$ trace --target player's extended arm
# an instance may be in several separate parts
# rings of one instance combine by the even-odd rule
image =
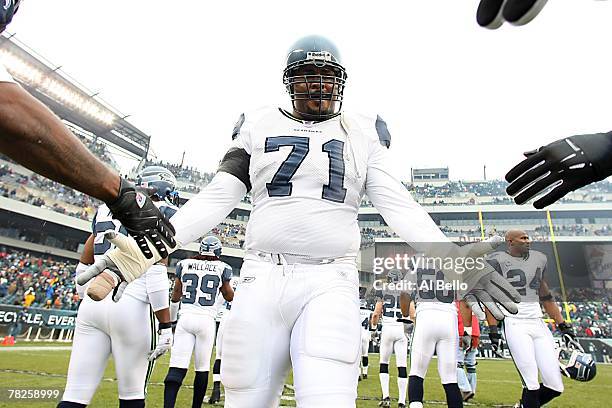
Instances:
[[[142,245],[146,236],[153,243],[155,248],[164,257],[168,256],[162,241],[171,247],[175,245],[172,237],[173,229],[149,198],[144,194],[138,195],[132,183],[120,177],[117,173],[94,156],[62,122],[49,109],[14,82],[0,82],[0,151],[26,167],[42,175],[104,201],[129,233],[139,241],[141,248],[147,257],[152,256],[148,247]]]
[[[383,309],[383,305],[382,301],[377,301],[374,311],[371,318],[371,323],[372,327],[376,327],[378,325]]]
[[[196,240],[221,222],[236,206],[248,191],[245,184],[239,179],[233,175],[224,171],[222,167],[212,180],[202,191],[176,212],[170,221],[177,231],[175,236],[177,243],[181,246]],[[151,266],[162,258],[156,253],[150,260],[143,255],[136,241],[129,237],[110,231],[104,235],[116,248],[108,252],[92,265],[80,278],[79,283],[83,284],[109,268],[115,275],[108,280],[103,275],[90,285],[90,296],[91,296],[93,283],[101,282],[99,286],[94,287],[96,295],[91,297],[96,300],[104,299],[121,281],[130,282],[142,275]],[[168,254],[177,248],[168,248]]]
[[[117,173],[94,156],[64,124],[44,105],[17,84],[8,82],[0,82],[0,151],[24,166],[44,176],[76,189],[105,202],[112,202],[119,194],[120,177]]]
[[[391,228],[414,249],[425,254],[429,257],[444,259],[449,257],[453,259],[465,258],[475,246],[460,248],[446,237],[427,213],[412,197],[400,182],[393,175],[388,168],[389,158],[385,148],[376,143],[369,155],[366,183],[366,194]],[[502,320],[505,316],[497,304],[501,305],[512,314],[518,311],[516,304],[521,300],[518,292],[486,262],[472,262],[469,268],[466,262],[466,271],[460,271],[444,270],[445,278],[449,280],[454,279],[459,280],[467,286],[466,300],[471,305],[476,305],[478,300],[491,310],[498,319]],[[478,245],[492,248],[488,242]]]
[[[509,195],[514,196],[514,201],[518,204],[522,204],[547,190],[550,190],[533,203],[534,207],[540,209],[552,204],[570,192],[594,182],[602,180],[612,175],[612,132],[594,134],[578,135],[558,140],[538,149],[525,153],[526,158],[509,171],[505,177],[510,184],[506,190]]]

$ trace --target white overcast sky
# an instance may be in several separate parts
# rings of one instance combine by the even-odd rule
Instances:
[[[481,29],[474,20],[478,0],[330,1],[162,1],[26,0],[8,31],[91,90],[100,91],[103,98],[122,112],[131,116],[128,120],[152,136],[152,147],[159,158],[177,163],[186,150],[186,163],[207,171],[213,171],[229,144],[234,124],[241,112],[269,104],[288,105],[288,99],[282,85],[282,70],[287,48],[300,36],[317,33],[329,37],[339,46],[349,77],[345,98],[345,109],[381,115],[387,122],[393,138],[394,166],[403,179],[409,179],[410,167],[449,166],[451,179],[482,179],[482,167],[486,163],[488,178],[500,178],[520,159],[522,152],[568,135],[612,130],[612,1],[551,0],[538,18],[525,27],[505,26],[496,31]]]

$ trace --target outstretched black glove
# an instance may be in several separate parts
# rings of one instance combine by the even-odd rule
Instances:
[[[130,235],[134,238],[145,257],[149,259],[153,257],[146,240],[148,238],[163,259],[168,256],[168,252],[163,243],[164,241],[169,247],[174,248],[176,244],[174,237],[175,232],[174,228],[156,206],[146,193],[146,191],[138,188],[131,182],[121,177],[120,189],[118,198],[114,201],[107,204],[113,215],[113,217],[120,221]]]
[[[505,191],[512,196],[517,204],[522,204],[537,195],[552,187],[546,194],[534,202],[534,207],[540,209],[550,205],[570,192],[596,181],[601,181],[612,174],[612,132],[573,136],[553,142],[536,150],[525,153],[526,158],[507,173],[505,177],[510,184]]]
[[[537,16],[548,0],[481,0],[477,10],[477,21],[480,26],[491,29],[499,28],[505,21],[518,26],[527,24]]]

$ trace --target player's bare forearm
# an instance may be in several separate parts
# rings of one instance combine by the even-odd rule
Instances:
[[[459,304],[459,310],[463,323],[464,327],[471,327],[472,325],[472,309],[467,304],[465,301],[460,301]]]
[[[93,234],[91,234],[85,242],[83,251],[81,254],[80,258],[80,262],[86,265],[90,265],[94,263],[95,259],[94,258],[94,238],[95,238]]]
[[[229,281],[224,281],[220,289],[220,291],[224,299],[229,302],[233,301],[234,295],[234,291],[231,286]]]
[[[403,291],[400,295],[400,307],[402,315],[403,316],[407,317],[409,316],[410,308],[410,304],[411,300],[409,294],[404,292]]]
[[[379,321],[382,314],[382,308],[383,310],[382,302],[377,302],[375,306],[375,309],[372,315],[371,320],[372,327],[376,327],[377,326]]]
[[[557,324],[565,322],[562,316],[561,311],[557,303],[553,300],[547,300],[541,302],[543,307],[545,311],[551,319],[553,319]]]
[[[175,285],[174,285],[171,297],[171,301],[175,303],[180,301],[180,300],[182,296],[182,283],[180,279],[179,278],[175,278]]]
[[[159,310],[155,312],[154,311],[155,315],[160,323],[171,323],[170,317],[170,313],[169,308],[165,308]]]
[[[118,196],[119,190],[120,176],[93,155],[48,108],[38,101],[19,86],[11,83],[0,83],[0,150],[22,165],[44,176],[76,189],[106,202],[112,201]]]

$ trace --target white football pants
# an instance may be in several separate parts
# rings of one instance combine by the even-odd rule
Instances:
[[[430,360],[436,352],[438,364],[438,370],[442,384],[457,383],[457,361],[458,335],[457,314],[452,312],[433,309],[425,309],[418,312],[412,340],[410,358],[411,362],[410,369],[410,376],[414,375],[425,379]]]
[[[524,386],[530,390],[536,390],[540,388],[538,378],[538,370],[541,374],[542,382],[546,387],[559,392],[563,392],[564,388],[552,334],[541,318],[518,318],[506,317],[503,322],[504,336],[510,353],[516,366]]]
[[[224,326],[221,379],[226,391],[225,408],[278,407],[290,362],[292,366],[297,406],[307,408],[343,408],[354,407],[357,394],[357,376],[360,351],[360,323],[358,285],[358,274],[353,263],[335,263],[319,265],[293,264],[278,265],[247,254],[241,272],[240,290],[236,291],[231,312]]]
[[[110,295],[97,303],[85,295],[79,307],[68,372],[66,386],[62,400],[88,405],[92,398],[103,376],[109,358],[112,353],[117,378],[119,399],[145,399],[146,385],[153,368],[153,363],[148,361],[148,353],[155,348],[156,337],[154,316],[149,304],[125,294],[116,304]]]
[[[403,324],[383,324],[381,333],[380,350],[380,363],[387,364],[389,363],[391,354],[395,351],[396,361],[396,367],[407,367],[407,360],[408,340],[405,334]]]
[[[210,361],[215,338],[215,331],[216,329],[214,317],[202,314],[188,313],[180,314],[176,328],[173,345],[171,350],[170,367],[189,368],[192,352],[194,355],[194,367],[196,371],[210,371]]]

